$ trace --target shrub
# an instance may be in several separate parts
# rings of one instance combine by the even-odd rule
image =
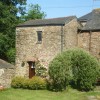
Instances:
[[[46,89],[46,84],[47,86],[46,81],[46,80],[38,76],[34,76],[33,78],[29,80],[29,89],[36,90],[41,90]]]
[[[87,91],[93,89],[95,87],[95,83],[98,77],[99,69],[99,65],[97,60],[91,55],[85,51],[81,49],[70,49],[58,55],[50,62],[49,67],[49,73],[50,79],[53,81],[48,85],[51,85],[50,89],[53,88],[51,89],[57,91],[64,90],[66,88],[66,84],[69,84],[69,80],[70,81],[72,80],[75,86],[76,87],[81,90],[83,90]]]
[[[21,77],[16,77],[12,80],[11,85],[13,88],[21,88],[26,89],[37,90],[41,90],[39,89],[43,90],[41,89],[46,89],[47,85],[46,80],[45,79],[38,76],[34,76],[32,79],[28,79]]]
[[[99,70],[99,65],[97,60],[91,55],[85,51],[81,49],[73,49],[66,51],[70,57],[70,61],[72,68],[73,76],[73,80],[75,85],[78,89],[88,91],[94,88],[95,86],[96,81],[98,76]]]
[[[55,91],[61,91],[65,89],[66,89],[66,85],[67,85],[70,79],[71,74],[70,73],[70,66],[71,66],[68,59],[66,62],[66,55],[60,54],[58,55],[50,62],[49,67],[49,73],[50,79],[53,81],[49,83],[51,84],[48,85],[51,85],[50,88],[51,89]]]
[[[30,79],[27,79],[25,77],[22,83],[22,88],[25,89],[29,89],[29,83]]]
[[[16,77],[12,79],[11,86],[14,88],[23,88],[23,83],[25,79],[26,78],[20,77]]]

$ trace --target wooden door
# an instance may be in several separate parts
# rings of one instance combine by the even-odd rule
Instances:
[[[28,62],[29,64],[29,78],[33,78],[31,77],[35,76],[35,68],[32,66],[35,66],[35,63],[33,62]]]

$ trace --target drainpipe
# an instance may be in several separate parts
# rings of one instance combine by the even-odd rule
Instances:
[[[61,27],[61,53],[63,51],[64,47],[63,48],[64,42],[64,33],[63,24]]]
[[[78,30],[77,33],[77,44],[76,44],[78,48],[79,46],[79,34],[82,34],[81,31],[82,33],[82,30]]]
[[[89,41],[89,53],[91,50],[91,36],[92,32],[90,30],[89,32],[89,36],[90,34]]]

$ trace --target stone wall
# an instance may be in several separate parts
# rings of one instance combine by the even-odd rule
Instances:
[[[78,33],[78,47],[82,48],[88,51],[100,61],[100,32],[84,32],[82,33]]]
[[[64,46],[64,50],[66,50],[70,48],[73,48],[77,46],[77,40],[78,42],[77,38],[77,34],[78,24],[77,19],[75,19],[69,22],[69,23],[65,25],[64,30],[65,36],[64,34],[65,39],[64,37],[65,42]]]
[[[43,66],[48,68],[48,65],[51,60],[59,53],[63,50],[65,50],[69,48],[75,47],[77,43],[77,21],[76,19],[71,21],[70,22],[64,26],[45,26],[29,27],[17,27],[16,30],[16,75],[27,77],[28,77],[29,74],[29,70],[27,62],[26,62],[28,58],[36,57],[40,61]],[[43,32],[42,37],[42,43],[38,43],[37,38],[37,31],[41,31]],[[22,64],[24,61],[24,66],[22,66]]]
[[[29,70],[27,62],[26,62],[28,58],[36,57],[41,63],[43,65],[46,67],[48,67],[48,63],[53,59],[56,54],[57,56],[57,53],[61,51],[61,26],[44,26],[42,27],[21,27],[16,29],[16,50],[17,48],[16,53],[16,71],[17,75],[25,76],[25,77],[27,76],[29,71],[27,70]],[[37,36],[37,31],[41,31],[43,32],[42,37],[42,43],[38,43]],[[24,63],[25,61],[25,63],[24,68],[22,65],[21,67],[23,61]]]
[[[11,87],[11,83],[13,76],[14,78],[15,72],[14,68],[1,68],[0,71],[0,85],[5,86],[3,87],[7,88]]]

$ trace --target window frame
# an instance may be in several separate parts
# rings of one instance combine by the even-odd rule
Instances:
[[[42,43],[42,31],[37,31],[37,43]]]

